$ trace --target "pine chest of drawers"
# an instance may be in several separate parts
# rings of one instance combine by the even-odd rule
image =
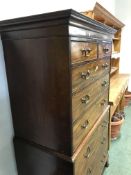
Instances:
[[[109,126],[109,109],[108,105],[110,61],[112,38],[115,30],[84,16],[73,10],[66,10],[57,12],[39,15],[0,22],[0,28],[4,52],[9,91],[14,129],[15,133],[14,140],[15,153],[19,175],[97,175],[101,175],[108,158]]]

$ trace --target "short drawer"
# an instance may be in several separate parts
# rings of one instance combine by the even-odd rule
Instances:
[[[71,59],[72,63],[76,63],[85,61],[97,59],[97,44],[95,43],[84,42],[80,42],[72,41],[71,44]]]
[[[106,129],[102,127],[101,128],[101,124],[109,119],[109,111],[107,111],[99,125],[95,128],[95,130],[87,142],[83,147],[81,151],[77,156],[75,160],[75,174],[78,175],[86,175],[90,174],[95,175],[96,167],[100,170],[98,171],[102,171],[102,167],[100,163],[100,162],[104,161],[104,157],[108,156],[107,155],[108,149],[108,126]],[[107,138],[105,139],[103,143],[103,141],[104,136]],[[100,129],[103,128],[103,131]],[[102,133],[99,132],[101,131]]]
[[[73,150],[75,151],[77,147],[81,144],[82,140],[84,139],[91,129],[95,123],[96,121],[104,111],[107,108],[108,104],[108,91],[109,90],[105,91],[99,99],[95,102],[93,106],[91,106],[87,112],[78,120],[73,125]],[[105,125],[106,121],[103,125],[104,127]]]
[[[72,112],[73,122],[80,117],[82,117],[87,111],[92,104],[95,103],[96,99],[98,99],[101,93],[102,94],[109,86],[109,76],[107,73],[107,75],[102,77],[101,79],[97,80],[97,81],[86,88],[72,96]]]
[[[99,47],[98,52],[99,53],[98,56],[99,54],[98,58],[103,58],[104,57],[111,56],[112,48],[112,44],[110,43],[101,43],[103,44],[99,44],[98,49]]]
[[[81,89],[87,86],[93,82],[94,82],[98,79],[99,79],[102,74],[104,74],[109,73],[110,67],[110,59],[103,59],[101,60],[95,61],[72,69],[72,93],[73,93],[80,90]]]

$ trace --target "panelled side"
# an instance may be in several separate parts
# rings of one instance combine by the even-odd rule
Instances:
[[[8,82],[11,105],[15,134],[15,135],[49,148],[64,154],[71,155],[71,123],[70,108],[71,104],[70,99],[70,77],[69,58],[68,37],[50,37],[44,38],[31,38],[3,40],[3,46],[5,55],[5,59]]]

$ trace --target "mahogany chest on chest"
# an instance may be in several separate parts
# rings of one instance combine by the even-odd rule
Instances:
[[[9,91],[14,131],[15,132],[14,143],[18,172],[19,175],[101,175],[108,158],[109,132],[109,108],[108,103],[110,76],[109,77],[110,67],[110,60],[112,45],[112,40],[115,30],[107,26],[93,20],[73,10],[62,11],[21,18],[0,22],[0,29],[4,52]]]

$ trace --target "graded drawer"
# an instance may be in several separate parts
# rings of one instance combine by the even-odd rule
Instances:
[[[110,59],[103,59],[101,60],[95,61],[72,69],[72,93],[73,93],[87,86],[98,79],[103,74],[109,73],[110,67]]]
[[[109,110],[105,115],[103,121],[101,123],[99,133],[101,136],[100,143],[100,147],[102,147],[101,151],[102,149],[103,151],[103,153],[105,149],[107,153],[108,148],[109,138]]]
[[[95,43],[84,42],[80,42],[72,41],[71,44],[71,57],[72,63],[76,63],[90,60],[97,59],[97,44]]]
[[[96,158],[96,165],[97,173],[94,169],[94,173],[91,174],[96,175],[101,175],[103,171],[104,167],[108,157],[108,153],[109,139],[109,110],[105,115],[103,121],[101,123],[99,130],[99,132],[101,135],[99,143],[99,147]]]
[[[90,140],[86,143],[81,151],[77,157],[75,161],[75,175],[87,175],[87,172],[88,174],[91,170],[91,165],[93,161],[95,155],[96,155],[98,147],[98,130],[96,129],[94,133],[90,138]]]
[[[109,135],[109,111],[105,114],[104,119],[99,127],[99,135],[102,135],[99,137],[98,135],[99,140],[98,144],[98,148],[95,157],[94,155],[94,160],[92,162],[90,166],[90,169],[91,175],[101,175],[104,169],[104,167],[108,157],[108,151]]]
[[[111,43],[101,43],[103,44],[99,44],[98,48],[98,52],[99,54],[98,58],[103,58],[104,57],[111,56],[112,48],[112,47]]]
[[[108,90],[106,90],[101,96],[94,104],[94,105],[90,107],[88,111],[78,120],[73,124],[73,150],[75,151],[76,149],[80,144],[85,137],[89,132],[97,120],[107,107],[108,105]]]
[[[91,175],[102,175],[102,173],[104,169],[106,162],[108,158],[108,136],[107,134],[107,138],[103,146],[102,143],[99,147],[99,148],[93,161],[91,165],[90,164],[90,169]]]
[[[97,173],[94,169],[94,173],[91,174],[96,175],[101,175],[103,171],[105,165],[108,158],[108,149],[109,139],[109,135],[108,128],[106,128],[103,132],[103,136],[102,136],[98,152],[96,157],[96,161],[95,161],[96,163],[96,165]]]
[[[96,168],[96,164],[99,160],[99,163],[101,160],[104,161],[103,156],[105,156],[107,155],[108,145],[108,126],[107,124],[107,128],[103,127],[103,123],[105,127],[105,121],[108,123],[109,119],[109,110],[108,110],[103,117],[103,118],[99,125],[95,128],[95,130],[87,142],[83,147],[81,151],[77,156],[75,160],[75,174],[78,175],[89,175],[87,174],[97,175],[95,174]],[[99,168],[102,172],[102,168],[100,164],[99,165],[98,170]],[[102,140],[106,137],[106,139]]]
[[[98,99],[100,94],[104,92],[104,90],[106,90],[109,86],[109,75],[107,74],[108,75],[104,76],[100,79],[95,82],[86,88],[72,96],[72,114],[73,122],[80,117],[82,117],[84,113],[88,111],[91,104],[95,103],[96,99]]]

